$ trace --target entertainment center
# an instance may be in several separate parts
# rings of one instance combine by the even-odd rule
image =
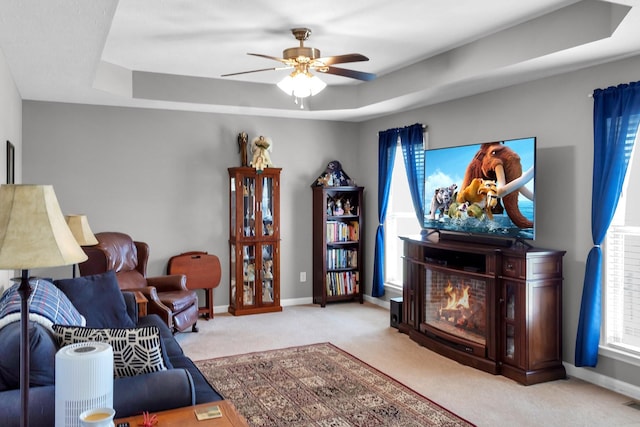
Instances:
[[[397,328],[421,345],[459,362],[493,374],[500,374],[526,385],[565,378],[566,373],[562,363],[562,266],[564,251],[548,250],[533,248],[517,240],[509,247],[503,241],[448,239],[438,233],[427,236],[403,237],[404,251],[404,271],[402,320]]]

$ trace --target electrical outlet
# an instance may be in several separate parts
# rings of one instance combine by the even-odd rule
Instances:
[[[300,272],[300,282],[306,282],[307,278],[306,276],[306,272]]]

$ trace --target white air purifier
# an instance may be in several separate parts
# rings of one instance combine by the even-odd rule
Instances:
[[[113,350],[109,344],[101,342],[83,342],[65,346],[56,353],[55,362],[55,427],[80,427],[79,415],[84,411],[95,408],[113,408]]]

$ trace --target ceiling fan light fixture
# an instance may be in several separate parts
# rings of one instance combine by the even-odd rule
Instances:
[[[316,76],[309,73],[299,73],[295,72],[282,79],[277,85],[281,90],[291,96],[298,98],[304,98],[315,95],[322,91],[326,87],[326,83],[324,82]]]

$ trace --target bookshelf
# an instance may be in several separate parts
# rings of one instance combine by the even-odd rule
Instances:
[[[313,186],[313,302],[324,307],[330,302],[356,300],[363,304],[363,210],[364,206],[363,199],[364,187],[325,187]]]

